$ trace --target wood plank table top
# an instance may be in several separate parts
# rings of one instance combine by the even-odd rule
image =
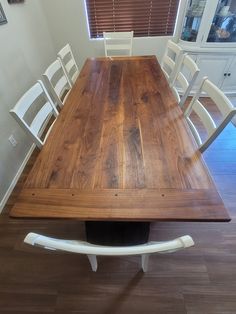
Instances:
[[[229,216],[210,176],[207,168],[197,147],[181,110],[178,106],[155,56],[88,59],[85,64],[52,130],[29,175],[22,191],[10,214],[13,217],[64,218],[74,218],[82,220],[127,221],[156,221],[160,220],[177,221],[230,221]]]

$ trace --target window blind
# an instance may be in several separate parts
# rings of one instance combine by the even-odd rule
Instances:
[[[174,31],[175,23],[179,2],[179,0],[86,0],[87,6],[88,19],[90,30],[90,34],[91,38],[99,38],[103,36],[102,33],[104,32],[134,31],[134,37],[157,36],[163,36],[172,35]]]

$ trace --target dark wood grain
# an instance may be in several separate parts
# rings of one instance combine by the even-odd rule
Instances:
[[[230,223],[155,222],[151,223],[150,240],[159,241],[170,239],[186,234],[192,235],[196,245],[191,248],[171,254],[151,255],[149,263],[149,271],[145,274],[140,272],[140,257],[98,257],[98,273],[92,273],[86,256],[57,252],[51,252],[40,248],[23,245],[23,239],[27,233],[32,231],[59,238],[78,239],[85,239],[84,223],[73,219],[17,219],[9,218],[8,214],[22,188],[30,170],[38,156],[38,150],[33,154],[5,208],[4,212],[0,217],[0,314],[52,313],[57,314],[83,313],[88,314],[121,314],[164,314],[168,313],[175,314],[236,314],[236,230],[235,226],[236,210],[236,200],[235,187],[236,183],[235,146],[236,128],[229,124],[216,141],[203,155],[211,172],[225,204],[228,208],[232,219]]]
[[[222,209],[221,198],[216,190],[196,189],[183,190],[171,189],[162,189],[158,190],[148,189],[108,189],[88,191],[84,190],[66,189],[23,189],[17,201],[17,212],[15,212],[15,217],[32,217],[31,210],[33,207],[34,211],[33,217],[41,217],[45,218],[49,217],[48,208],[50,209],[50,217],[73,218],[79,217],[82,220],[103,220],[103,216],[110,220],[123,220],[142,221],[165,220],[185,220],[208,221],[215,220],[224,221],[226,218],[225,213]]]
[[[76,83],[71,92],[52,130],[29,175],[19,199],[11,211],[11,217],[60,217],[77,218],[83,220],[113,220],[136,221],[169,220],[226,221],[230,219],[199,152],[182,113],[173,96],[155,56],[147,57],[119,58],[112,59],[102,58],[87,60]]]
[[[235,145],[236,129],[230,123],[216,140],[203,155],[209,169],[225,204],[228,208],[232,219],[231,223],[197,222],[151,222],[150,240],[159,241],[171,239],[186,234],[191,235],[196,243],[194,247],[171,254],[158,254],[150,257],[149,270],[145,275],[140,270],[140,257],[98,257],[98,271],[93,274],[86,256],[58,252],[53,252],[23,244],[23,239],[28,232],[36,232],[53,237],[85,240],[84,223],[73,219],[17,219],[9,218],[9,212],[14,205],[27,177],[30,170],[38,157],[38,151],[35,151],[0,217],[0,314],[24,314],[41,313],[68,314],[76,313],[91,314],[167,314],[236,314],[236,308],[236,195],[235,191],[236,181]],[[212,113],[213,106],[207,107]]]

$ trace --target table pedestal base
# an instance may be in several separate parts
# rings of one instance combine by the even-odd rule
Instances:
[[[99,245],[112,246],[125,246],[143,244],[148,242],[149,235],[150,223],[148,222],[117,222],[89,221],[85,222],[86,228],[86,232],[87,242]]]

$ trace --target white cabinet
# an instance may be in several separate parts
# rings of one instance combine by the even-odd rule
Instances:
[[[194,43],[201,46],[210,47],[236,47],[236,0],[182,0],[181,3],[180,11],[184,11],[181,26],[178,32],[180,39],[185,42]]]
[[[236,94],[236,56],[232,55],[216,55],[209,53],[210,54],[206,53],[202,54],[195,54],[194,60],[197,64],[200,69],[200,72],[198,77],[192,90],[196,90],[200,83],[203,77],[206,76],[223,91],[228,94]],[[189,55],[192,57],[194,55]]]
[[[221,87],[226,77],[228,69],[232,61],[232,56],[222,56],[207,54],[203,54],[205,55],[198,55],[196,62],[197,62],[199,69],[200,67],[200,72],[196,85],[199,85],[200,82],[203,77],[206,76],[215,84],[219,87]]]
[[[187,53],[196,61],[200,70],[199,78],[195,84],[194,89],[198,86],[202,77],[206,76],[225,92],[231,94],[236,94],[236,0],[182,0],[179,11],[181,12],[178,18],[176,35],[178,38],[179,44],[183,49]]]
[[[231,62],[229,65],[227,69],[228,70],[224,72],[224,80],[221,87],[223,91],[231,93],[234,92],[236,93],[236,55],[234,58],[233,56]]]

